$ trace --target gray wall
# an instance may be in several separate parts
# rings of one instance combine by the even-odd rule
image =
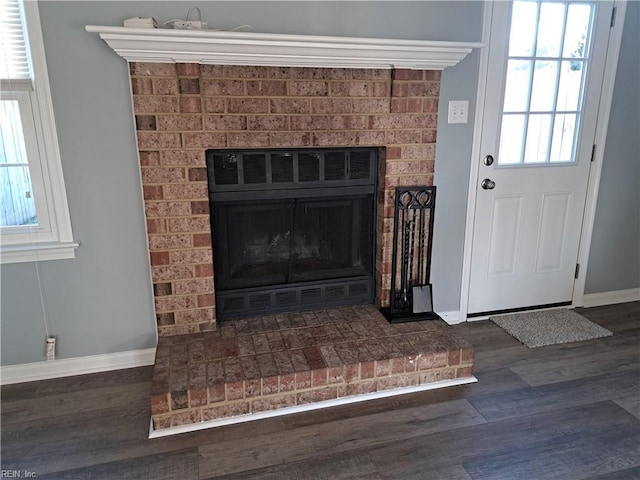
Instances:
[[[622,290],[640,287],[640,86],[640,51],[637,46],[640,35],[640,2],[629,1],[627,8],[607,138],[586,280],[585,293],[593,293]]]
[[[437,187],[431,278],[433,285],[434,308],[436,312],[455,311],[459,310],[464,244],[468,183],[470,172],[477,83],[480,51],[475,51],[455,67],[444,69],[441,85],[441,93],[439,105],[438,132],[434,183]],[[469,100],[468,124],[447,124],[448,102],[451,100]],[[480,41],[482,34],[482,12],[478,24],[473,26],[473,31],[477,33],[476,41]]]
[[[2,266],[1,309],[2,365],[22,364],[44,360],[43,306],[46,312],[51,334],[58,336],[60,359],[146,348],[155,345],[155,329],[140,186],[126,63],[95,35],[84,32],[84,25],[121,25],[125,17],[152,16],[161,22],[174,18],[184,18],[189,7],[199,6],[210,28],[229,29],[242,24],[251,24],[257,32],[357,36],[456,41],[480,41],[483,2],[170,2],[67,2],[45,1],[39,5],[74,235],[82,244],[75,259],[39,263],[43,302],[39,295],[35,263]],[[473,119],[479,54],[475,53],[443,73],[436,167],[438,194],[432,277],[436,310],[458,310],[467,189],[473,125],[446,125],[446,106],[449,100],[470,100],[469,118]],[[605,291],[618,288],[611,282],[591,287]],[[602,187],[601,196],[619,187]],[[599,254],[595,251],[591,263],[597,266]]]

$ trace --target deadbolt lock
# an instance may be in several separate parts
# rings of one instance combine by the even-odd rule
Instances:
[[[490,166],[494,163],[494,159],[492,155],[486,155],[483,160],[484,165],[489,166]]]

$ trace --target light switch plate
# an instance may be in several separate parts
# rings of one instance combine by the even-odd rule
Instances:
[[[468,121],[468,114],[469,102],[465,100],[461,101],[450,101],[448,105],[448,124],[466,124]]]

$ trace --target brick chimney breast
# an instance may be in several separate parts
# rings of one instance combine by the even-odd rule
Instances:
[[[380,148],[378,179],[376,237],[376,302],[379,307],[388,305],[390,284],[394,187],[398,186],[432,185],[441,71],[324,68],[231,66],[194,64],[138,63],[130,63],[130,71],[145,208],[158,331],[161,337],[216,329],[215,299],[205,156],[205,150],[212,148],[283,148],[368,146]]]

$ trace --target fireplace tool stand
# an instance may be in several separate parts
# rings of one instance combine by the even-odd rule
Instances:
[[[390,323],[397,323],[424,320],[433,320],[441,318],[433,312],[432,289],[430,282],[430,269],[436,190],[436,186],[423,186],[419,187],[397,187],[395,193],[394,224],[392,259],[390,304],[388,308],[382,308],[381,311]]]

